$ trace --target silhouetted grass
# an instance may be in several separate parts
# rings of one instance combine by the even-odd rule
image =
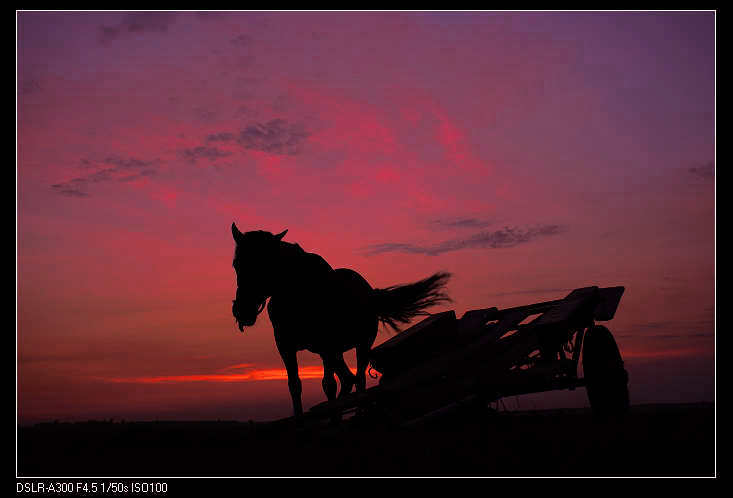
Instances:
[[[110,476],[123,477],[156,476],[390,476],[605,476],[711,476],[714,471],[714,408],[712,404],[634,406],[624,420],[597,420],[586,410],[559,410],[530,412],[496,413],[487,411],[455,414],[418,426],[398,428],[355,418],[334,428],[311,421],[301,430],[288,419],[269,423],[221,422],[117,422],[52,423],[19,428],[19,476]]]

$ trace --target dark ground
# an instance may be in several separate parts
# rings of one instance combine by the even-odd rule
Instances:
[[[360,422],[358,417],[331,428],[310,421],[304,429],[296,429],[291,420],[262,423],[221,422],[110,422],[50,423],[18,428],[18,476],[28,477],[312,476],[715,476],[715,412],[713,404],[635,405],[623,420],[596,420],[588,410],[563,410],[524,412],[474,411],[447,416],[416,426],[397,428]]]

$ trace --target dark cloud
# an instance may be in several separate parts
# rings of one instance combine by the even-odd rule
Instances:
[[[707,333],[691,333],[687,334],[683,333],[679,334],[664,334],[645,336],[645,337],[657,339],[663,339],[696,338],[700,338],[713,337],[714,334],[711,332]]]
[[[209,122],[213,120],[217,117],[217,112],[213,110],[209,109],[201,108],[194,108],[193,113],[195,118],[200,121]]]
[[[154,176],[160,164],[160,160],[142,160],[135,158],[124,158],[117,156],[110,156],[101,161],[93,161],[86,159],[81,159],[82,169],[87,170],[94,170],[86,175],[61,183],[51,185],[51,189],[58,194],[70,197],[89,197],[88,189],[91,184],[113,181],[118,182],[129,182],[144,177]]]
[[[37,80],[31,79],[27,79],[22,81],[20,88],[22,94],[26,95],[34,93],[41,89],[41,85]]]
[[[167,31],[169,26],[175,21],[176,13],[172,12],[137,12],[128,14],[122,24],[131,32],[163,32]]]
[[[646,329],[662,329],[673,328],[679,326],[678,322],[663,321],[665,322],[653,322],[639,323],[635,325],[637,328]]]
[[[134,12],[126,14],[120,24],[113,26],[100,26],[99,39],[101,43],[108,43],[118,38],[125,36],[132,36],[142,33],[164,33],[168,31],[169,26],[175,22],[176,17],[176,13],[172,12]]]
[[[100,43],[105,44],[109,43],[118,37],[120,33],[120,28],[117,27],[101,26],[99,30],[99,39]]]
[[[142,177],[149,177],[154,176],[158,173],[156,169],[146,169],[142,170],[138,173],[125,176],[120,176],[116,178],[117,181],[122,182],[127,182],[135,180]]]
[[[237,143],[247,149],[258,150],[275,154],[286,154],[293,155],[299,153],[303,143],[310,134],[301,125],[290,123],[282,119],[275,119],[264,123],[255,123],[248,126],[240,132],[236,139]]]
[[[672,320],[667,321],[649,322],[636,323],[632,326],[638,329],[669,330],[673,329],[677,330],[682,329],[698,329],[712,327],[713,325],[713,321],[706,318],[705,319],[691,320],[680,320],[676,321]]]
[[[135,158],[123,158],[116,156],[110,156],[102,161],[106,164],[112,165],[114,171],[123,170],[138,170],[157,166],[159,164],[159,160],[150,160],[146,161]]]
[[[645,334],[641,336],[645,340],[653,339],[656,340],[685,339],[697,339],[713,337],[715,333],[711,332],[705,333],[681,333],[659,334]],[[640,338],[640,334],[614,334],[619,338]]]
[[[483,228],[491,224],[489,221],[480,220],[475,218],[456,218],[452,219],[446,219],[434,220],[430,222],[431,227],[439,229],[446,228]]]
[[[389,252],[400,252],[417,254],[436,255],[448,252],[476,248],[496,249],[513,247],[541,237],[553,235],[560,233],[560,227],[556,225],[541,225],[527,228],[508,227],[492,232],[481,232],[467,238],[452,239],[430,246],[423,246],[407,243],[387,243],[374,245],[369,247],[367,253],[371,255]]]
[[[272,109],[278,112],[284,111],[291,107],[292,103],[291,99],[285,95],[279,95],[273,100],[271,105]]]
[[[228,142],[234,140],[235,138],[234,134],[226,132],[221,132],[223,133],[212,134],[206,137],[207,142]]]
[[[81,188],[82,187],[77,186],[70,182],[67,183],[57,184],[51,185],[52,190],[61,195],[71,197],[87,197],[90,195]]]
[[[293,155],[301,152],[303,142],[311,135],[305,129],[303,125],[291,123],[283,119],[274,119],[264,123],[257,122],[250,124],[238,133],[224,132],[209,134],[206,138],[206,144],[218,143],[236,143],[246,149],[258,150],[274,154],[284,154]],[[192,150],[201,155],[208,153],[215,154],[217,149],[209,146],[202,146]]]
[[[210,161],[214,161],[220,158],[231,155],[231,153],[214,147],[199,146],[194,148],[184,150],[183,153],[184,158],[191,162],[195,162],[199,159],[207,159]]]
[[[199,20],[204,21],[211,21],[224,20],[229,13],[223,12],[201,11],[198,12],[196,12],[196,16]]]
[[[413,245],[405,243],[384,243],[380,244],[369,246],[368,254],[377,254],[389,252],[401,252],[416,253],[425,252],[422,249]]]
[[[237,117],[242,118],[246,117],[250,118],[257,115],[257,110],[251,108],[246,106],[239,106],[235,111],[234,115]]]
[[[240,69],[245,69],[249,67],[254,63],[255,59],[255,55],[239,55],[236,59],[236,65]]]
[[[714,172],[714,165],[712,161],[711,161],[703,165],[695,167],[690,167],[688,171],[692,174],[696,176],[700,177],[704,179],[710,179],[714,178],[715,173]]]
[[[514,291],[497,293],[489,294],[489,296],[498,297],[514,295],[533,295],[546,294],[563,293],[563,296],[574,289],[568,288],[547,288],[545,289],[534,289],[518,291]]]
[[[253,41],[253,39],[249,36],[245,34],[241,34],[231,40],[231,43],[238,46],[245,47],[250,45]]]
[[[648,322],[641,322],[633,323],[629,328],[633,332],[619,335],[619,337],[630,338],[656,339],[660,340],[671,339],[678,339],[682,338],[686,339],[695,338],[699,339],[713,336],[714,324],[713,320],[706,318],[702,319],[671,320]]]

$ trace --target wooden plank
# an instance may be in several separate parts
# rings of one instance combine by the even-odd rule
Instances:
[[[455,321],[456,317],[454,309],[444,312],[431,315],[418,323],[401,332],[373,349],[377,353],[400,347],[405,343],[415,339],[420,333],[424,336],[426,332],[438,332],[441,327],[445,326],[446,322],[450,322]]]
[[[595,307],[598,301],[598,287],[590,287],[575,289],[559,303],[544,313],[530,324],[525,325],[525,327],[534,327],[561,326],[575,322],[582,318],[577,315],[588,307],[592,311]]]
[[[543,313],[548,310],[563,302],[563,298],[559,300],[554,300],[515,307],[502,309],[497,312],[496,317],[497,319],[507,314],[520,313],[526,313],[526,316],[538,313]]]
[[[454,310],[432,315],[371,350],[370,355],[370,361],[373,367],[384,375],[392,375],[399,371],[403,370],[418,362],[423,361],[428,357],[438,353],[444,348],[446,343],[451,344],[455,339],[454,335],[456,318]]]
[[[501,339],[506,333],[519,328],[519,323],[523,321],[525,318],[533,313],[525,309],[516,309],[508,313],[504,314],[494,328],[487,330],[477,346],[481,347]]]
[[[599,302],[594,311],[594,319],[600,321],[605,321],[613,319],[621,298],[625,290],[624,286],[620,286],[616,287],[599,288]]]
[[[488,325],[488,322],[497,319],[499,314],[496,307],[484,309],[474,310],[467,311],[456,324],[455,331],[456,339],[463,345],[467,345],[488,331],[494,329],[493,324]]]
[[[470,310],[464,313],[458,324],[460,328],[475,328],[484,326],[487,322],[498,318],[498,310],[495,306],[491,308],[475,310]]]
[[[494,326],[469,345],[456,349],[451,349],[436,357],[426,358],[401,370],[394,368],[390,374],[384,376],[380,382],[380,386],[384,386],[385,390],[394,391],[401,391],[413,389],[419,385],[430,385],[441,379],[446,379],[454,381],[467,377],[474,378],[478,372],[482,372],[488,369],[493,372],[507,370],[516,357],[505,354],[505,350],[515,343],[507,344],[496,343],[498,338],[516,327],[527,315],[526,310],[506,315]],[[530,346],[524,346],[523,351]]]

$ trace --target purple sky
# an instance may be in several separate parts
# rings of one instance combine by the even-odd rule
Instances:
[[[285,380],[263,380],[259,372],[282,368],[266,315],[244,337],[236,331],[230,309],[235,289],[230,222],[245,230],[289,231],[286,239],[325,257],[333,267],[354,267],[376,288],[413,281],[441,269],[454,273],[449,289],[457,315],[475,308],[513,306],[562,297],[576,287],[625,285],[627,289],[611,328],[627,361],[633,403],[713,400],[714,377],[715,16],[713,12],[564,13],[234,13],[22,12],[18,13],[18,396],[21,421],[106,417],[248,418],[286,416],[290,409]],[[305,406],[323,399],[318,378],[305,380]],[[561,404],[586,404],[584,393],[558,394]],[[250,372],[237,382],[216,381],[231,370]],[[318,366],[317,356],[301,353],[301,365]]]

